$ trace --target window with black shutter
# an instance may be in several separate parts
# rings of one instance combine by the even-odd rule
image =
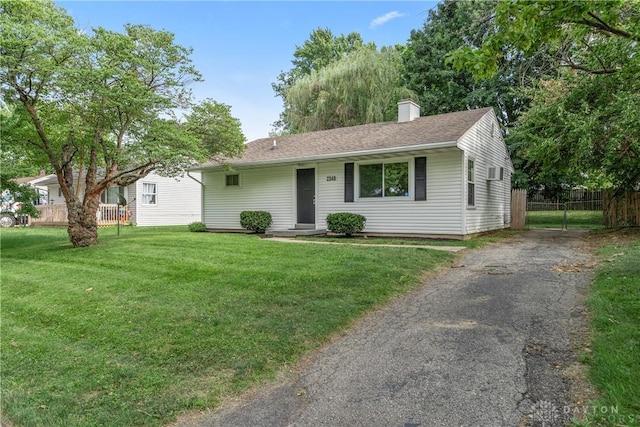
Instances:
[[[354,163],[344,163],[344,202],[354,202]]]
[[[415,199],[417,201],[423,201],[427,199],[427,187],[426,174],[427,170],[426,161],[426,157],[415,157]]]

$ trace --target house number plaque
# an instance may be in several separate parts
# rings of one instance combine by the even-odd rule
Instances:
[[[327,182],[333,181],[337,181],[337,180],[336,176],[327,176],[326,179]]]

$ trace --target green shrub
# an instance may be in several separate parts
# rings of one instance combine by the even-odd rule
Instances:
[[[366,219],[363,215],[345,212],[340,212],[338,213],[332,213],[327,215],[326,220],[328,230],[334,233],[344,234],[348,237],[351,237],[353,233],[361,232],[365,227]]]
[[[202,222],[193,222],[188,225],[188,227],[189,231],[194,232],[205,232],[207,229],[206,225]]]
[[[265,211],[243,211],[240,215],[240,223],[243,228],[253,231],[257,233],[264,233],[268,227],[272,224],[272,217],[270,213]]]

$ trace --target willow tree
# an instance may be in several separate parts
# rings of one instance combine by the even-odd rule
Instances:
[[[349,54],[365,47],[370,48],[376,48],[374,43],[364,43],[360,34],[355,32],[335,36],[329,28],[315,28],[307,40],[301,45],[297,45],[291,62],[293,66],[290,70],[281,72],[272,87],[276,96],[282,98],[284,110],[281,114],[279,120],[274,123],[274,128],[279,132],[284,133],[295,132],[288,120],[288,111],[289,107],[285,92],[300,79],[333,63],[343,58]]]
[[[297,133],[394,120],[397,118],[397,102],[402,99],[411,98],[414,94],[402,84],[402,59],[397,49],[383,48],[380,52],[373,48],[362,48],[331,64],[300,79],[284,92],[288,107],[286,118],[292,130]]]
[[[235,155],[241,148],[245,138],[237,131],[214,144],[204,140],[173,116],[175,109],[187,109],[192,105],[188,84],[202,79],[190,60],[191,50],[174,43],[174,34],[138,25],[126,25],[122,33],[99,28],[84,32],[77,29],[72,18],[50,0],[1,0],[0,5],[0,83],[5,103],[12,106],[16,125],[3,130],[3,141],[32,154],[34,161],[48,164],[54,170],[68,209],[68,231],[72,244],[77,247],[97,244],[97,212],[101,192],[113,185],[126,186],[154,171],[169,176],[178,174],[197,160],[204,160],[217,153]]]

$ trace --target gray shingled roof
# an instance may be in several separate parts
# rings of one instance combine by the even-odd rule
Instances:
[[[492,108],[483,108],[472,110],[421,117],[409,122],[385,122],[284,136],[258,139],[246,144],[243,156],[239,158],[228,159],[223,163],[233,165],[242,165],[287,162],[322,158],[339,157],[347,154],[373,152],[380,150],[406,147],[425,146],[441,143],[454,143],[483,116]],[[199,169],[221,166],[221,162],[213,160],[194,168]],[[277,143],[275,149],[274,139]]]

